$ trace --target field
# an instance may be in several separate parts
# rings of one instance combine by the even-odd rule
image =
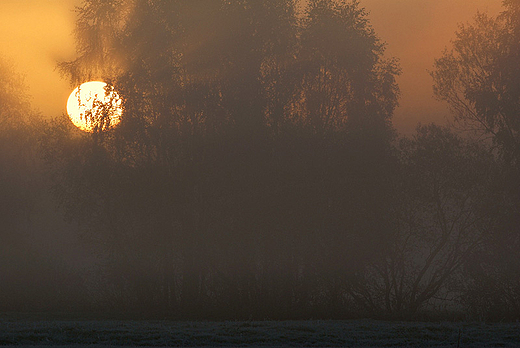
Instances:
[[[224,322],[129,321],[54,320],[24,320],[12,319],[0,319],[0,346],[22,346],[84,346],[97,347],[108,346],[145,347],[149,346],[162,347],[168,346],[185,347],[229,347],[233,346],[248,347],[434,347],[511,347],[520,347],[520,324],[516,323],[503,324],[433,323],[386,322],[367,320],[345,321]]]

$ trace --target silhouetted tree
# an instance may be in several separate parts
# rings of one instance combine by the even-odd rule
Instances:
[[[491,154],[459,137],[449,129],[433,125],[419,126],[412,139],[404,138],[399,147],[401,166],[396,172],[395,212],[397,220],[390,238],[390,252],[369,266],[360,283],[354,283],[349,293],[365,307],[376,314],[410,318],[432,300],[451,290],[448,286],[450,282],[475,250],[480,247],[484,236],[491,228],[495,219],[482,208],[482,200],[487,194],[493,160]],[[451,294],[452,299],[456,298],[458,294]]]
[[[228,317],[270,316],[287,317],[301,315],[341,313],[346,276],[383,248],[388,213],[389,182],[383,171],[390,159],[390,141],[393,136],[390,119],[397,103],[396,62],[384,60],[384,47],[368,23],[366,12],[355,2],[311,1],[302,19],[298,16],[295,0],[198,1],[85,1],[79,8],[77,27],[79,58],[60,65],[74,83],[98,77],[114,84],[124,99],[124,118],[120,126],[110,131],[83,134],[58,120],[49,131],[48,158],[56,175],[59,196],[70,217],[90,231],[91,238],[102,242],[106,276],[98,285],[107,289],[105,297],[124,307],[188,317],[218,315]]]
[[[362,136],[372,136],[369,141],[386,140],[389,134],[387,130],[393,111],[397,105],[398,91],[394,78],[400,72],[395,60],[383,60],[384,46],[370,26],[365,9],[359,6],[359,1],[348,2],[344,1],[317,0],[309,2],[302,32],[301,45],[303,82],[300,100],[304,105],[298,110],[302,119],[318,132],[343,128],[348,124],[348,131],[360,132]]]
[[[518,223],[520,219],[520,187],[518,183],[520,152],[520,65],[520,25],[519,18],[520,4],[517,0],[503,1],[505,9],[496,19],[483,14],[478,14],[473,23],[461,26],[453,43],[453,49],[436,61],[433,75],[436,95],[441,99],[447,101],[455,112],[460,125],[467,130],[476,131],[478,135],[490,138],[500,160],[494,188],[495,205],[502,207],[494,212],[500,218],[497,224],[485,238],[486,242],[473,259],[481,261],[481,266],[468,266],[473,278],[473,289],[469,290],[473,309],[483,315],[480,309],[490,307],[479,307],[486,295],[494,292],[493,302],[503,309],[495,312],[509,312],[508,317],[512,313],[510,309],[518,305],[518,301],[512,297],[518,298],[520,293],[518,277],[513,277],[514,272],[510,272],[511,266],[519,263],[518,258],[520,248]],[[494,316],[491,309],[486,315]],[[514,316],[518,317],[518,310]]]
[[[32,203],[30,181],[30,169],[33,165],[32,146],[30,138],[33,134],[30,129],[31,112],[22,77],[16,75],[12,67],[2,60],[0,64],[0,73],[3,83],[0,89],[0,137],[1,145],[0,160],[2,164],[0,165],[1,209],[4,237],[9,241],[12,236],[16,239],[22,225],[29,217]],[[7,234],[11,234],[10,238]]]
[[[68,272],[60,255],[56,255],[56,250],[49,250],[40,244],[46,237],[50,239],[49,232],[60,227],[52,224],[56,215],[48,207],[50,199],[47,177],[42,167],[41,154],[39,150],[39,138],[43,123],[39,114],[31,107],[23,77],[16,72],[13,66],[1,57],[0,62],[0,132],[0,238],[2,242],[0,246],[0,311],[33,311],[57,308],[60,304],[69,305],[70,286],[75,280]],[[55,247],[57,243],[50,241],[46,245]]]
[[[436,69],[432,74],[435,83],[434,90],[439,99],[446,100],[456,113],[457,119],[464,125],[492,138],[507,161],[517,163],[519,146],[518,140],[519,124],[517,116],[520,112],[520,91],[519,87],[520,71],[518,64],[520,57],[520,30],[517,16],[519,5],[517,1],[504,1],[506,9],[495,19],[479,12],[474,23],[461,26],[453,43],[453,50],[445,52],[444,56],[435,62]]]

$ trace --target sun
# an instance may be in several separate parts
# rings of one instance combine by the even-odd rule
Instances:
[[[72,123],[81,130],[88,132],[105,131],[116,126],[120,123],[122,114],[122,100],[119,95],[114,89],[114,87],[100,81],[91,81],[82,84],[76,88],[70,95],[67,102],[67,112]]]

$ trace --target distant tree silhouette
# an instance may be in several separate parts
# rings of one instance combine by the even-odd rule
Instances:
[[[395,171],[396,179],[395,205],[396,223],[393,228],[394,232],[390,238],[389,252],[369,266],[359,283],[353,282],[349,293],[360,303],[375,314],[406,318],[412,317],[435,298],[443,296],[452,289],[448,285],[461,270],[474,251],[480,248],[485,234],[490,231],[495,220],[488,211],[482,209],[482,199],[486,197],[493,163],[491,154],[484,149],[470,143],[458,136],[449,129],[434,125],[418,126],[415,136],[402,139],[400,146],[400,168]],[[450,294],[453,300],[459,293]]]
[[[518,318],[520,314],[518,300],[520,292],[518,272],[520,241],[520,232],[518,228],[520,220],[520,186],[517,178],[520,173],[520,66],[520,3],[516,0],[503,1],[504,10],[496,19],[483,14],[477,14],[474,22],[460,27],[451,51],[446,51],[443,57],[435,61],[435,69],[432,74],[435,84],[434,89],[437,97],[448,102],[456,113],[459,126],[466,130],[476,131],[479,136],[490,138],[499,160],[495,178],[496,182],[491,193],[495,200],[488,207],[497,216],[497,223],[484,237],[485,242],[472,257],[481,264],[468,264],[467,268],[470,281],[465,298],[472,311],[482,318],[495,319]]]
[[[31,112],[22,77],[15,74],[14,69],[6,62],[2,60],[0,64],[0,73],[3,83],[0,89],[0,135],[1,147],[0,160],[2,164],[0,168],[1,202],[2,221],[4,226],[3,233],[12,233],[11,237],[17,238],[17,234],[21,231],[16,231],[28,216],[31,208],[31,187],[27,185],[30,181],[28,172],[32,165],[31,146],[29,138],[33,134],[29,131]],[[3,237],[10,239],[7,235]]]
[[[520,69],[518,63],[520,56],[520,32],[518,18],[519,5],[517,1],[503,1],[506,8],[496,19],[480,13],[476,17],[474,23],[461,26],[453,43],[453,50],[445,52],[444,56],[435,62],[436,68],[432,74],[435,83],[434,90],[438,98],[447,101],[454,110],[459,120],[465,127],[473,129],[491,137],[500,150],[506,161],[518,163],[519,157],[519,128],[518,115],[520,111]]]
[[[23,76],[17,73],[14,66],[0,56],[0,131],[0,238],[2,242],[0,248],[0,311],[35,311],[56,308],[58,301],[69,304],[70,296],[68,282],[72,285],[73,279],[62,264],[61,255],[48,256],[53,252],[38,244],[37,240],[42,240],[50,229],[57,229],[60,225],[49,228],[50,222],[54,216],[52,210],[47,208],[51,199],[48,191],[47,178],[42,167],[41,154],[39,150],[39,138],[43,123],[40,116],[31,106]],[[55,245],[54,241],[49,241],[48,245]],[[58,288],[62,296],[57,296]]]
[[[392,113],[397,104],[398,90],[394,77],[400,72],[395,60],[383,60],[384,45],[370,26],[365,10],[357,2],[313,0],[309,4],[304,22],[301,41],[302,67],[303,79],[301,100],[304,105],[300,111],[300,116],[316,131],[341,128],[348,124],[350,130],[354,129],[358,132],[364,128],[368,132],[362,136],[368,135],[372,132],[380,131],[371,141],[379,138],[384,139],[387,132],[379,130],[388,126]]]

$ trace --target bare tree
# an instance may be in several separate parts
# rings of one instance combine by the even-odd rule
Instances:
[[[421,309],[450,290],[447,286],[452,278],[462,267],[474,251],[481,246],[483,236],[490,228],[493,219],[481,211],[481,200],[486,192],[486,185],[493,162],[490,154],[476,146],[472,145],[445,128],[430,125],[418,127],[416,135],[411,139],[403,139],[400,146],[401,167],[397,172],[398,177],[396,189],[396,221],[389,239],[388,250],[381,258],[368,267],[361,280],[348,289],[350,295],[367,309],[380,315],[411,317]],[[452,299],[459,294],[451,294]]]

